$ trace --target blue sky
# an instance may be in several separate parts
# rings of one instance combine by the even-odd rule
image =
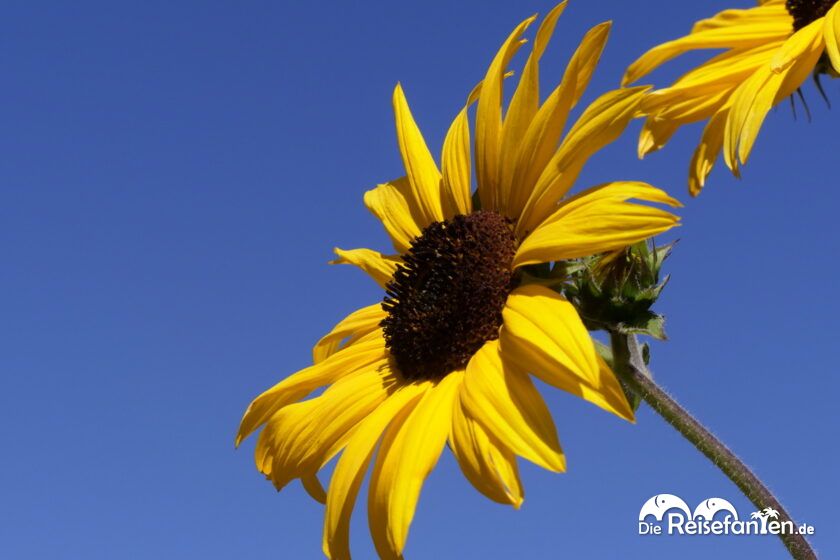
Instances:
[[[309,362],[311,344],[343,315],[382,296],[356,269],[328,267],[332,246],[386,248],[386,237],[360,200],[365,189],[402,174],[390,108],[390,93],[399,79],[435,153],[450,121],[510,29],[527,15],[550,10],[550,1],[391,3],[215,2],[7,2],[0,25],[3,83],[0,93],[0,237],[3,257],[0,269],[0,439],[0,555],[9,558],[319,558],[322,511],[295,483],[279,494],[253,468],[251,441],[235,452],[232,441],[241,413],[254,395]],[[701,198],[688,201],[685,172],[699,128],[683,129],[666,150],[640,163],[635,157],[636,122],[625,137],[592,160],[578,184],[585,187],[611,179],[640,179],[664,188],[687,202],[678,248],[666,267],[673,278],[657,308],[668,316],[669,341],[652,347],[657,378],[753,466],[797,518],[817,527],[813,543],[825,558],[840,556],[837,532],[837,413],[838,255],[837,118],[808,86],[814,122],[795,121],[786,105],[771,114],[741,182],[718,168]],[[555,476],[523,463],[526,502],[519,512],[489,502],[467,485],[448,451],[424,488],[406,553],[412,558],[783,558],[784,550],[774,537],[642,538],[635,533],[638,510],[650,496],[675,493],[692,505],[708,497],[726,497],[745,515],[753,509],[725,477],[649,410],[643,408],[634,427],[558,391],[545,391],[569,460],[569,473]],[[687,31],[694,20],[743,1],[691,3],[572,0],[545,59],[543,78],[553,84],[586,28],[611,18],[616,26],[586,100],[617,85],[624,67],[648,47]],[[363,509],[353,519],[352,544],[359,559],[373,555]],[[686,65],[678,62],[651,77],[662,85]],[[827,83],[828,96],[840,105],[838,82]]]

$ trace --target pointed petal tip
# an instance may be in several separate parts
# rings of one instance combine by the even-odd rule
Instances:
[[[306,492],[316,501],[322,505],[326,505],[327,497],[326,491],[317,476],[317,474],[312,474],[308,475],[305,475],[300,478],[301,483]]]
[[[248,434],[244,432],[242,425],[241,423],[235,436],[234,445],[235,449],[238,449],[242,442],[246,439]]]
[[[336,258],[329,261],[328,260],[328,264],[332,265],[341,264],[341,255],[343,251],[341,248],[337,247],[333,247],[332,251]]]
[[[613,26],[613,20],[608,20],[596,25],[590,29],[590,32],[599,35],[605,34],[609,34]]]

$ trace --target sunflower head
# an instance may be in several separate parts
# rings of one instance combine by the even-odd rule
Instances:
[[[565,4],[553,8],[540,25],[518,83],[504,111],[504,82],[532,17],[515,27],[445,134],[439,168],[411,112],[402,86],[395,87],[393,99],[398,146],[406,176],[384,183],[364,194],[365,205],[380,219],[393,244],[393,255],[367,249],[337,250],[336,263],[355,264],[383,288],[383,300],[356,311],[337,324],[313,349],[313,365],[288,377],[252,401],[243,418],[237,442],[263,426],[255,450],[257,468],[279,488],[298,478],[313,498],[326,503],[323,548],[329,558],[349,558],[349,520],[367,469],[372,470],[367,501],[369,523],[376,550],[384,558],[401,558],[423,482],[448,444],[465,476],[484,496],[518,508],[524,499],[517,463],[518,456],[556,473],[567,466],[550,413],[534,383],[534,377],[631,422],[635,416],[617,379],[599,353],[574,306],[539,276],[544,269],[563,271],[567,262],[593,255],[615,252],[676,226],[679,218],[654,204],[676,207],[680,204],[658,188],[638,182],[617,181],[569,194],[589,158],[617,138],[637,112],[647,88],[637,87],[607,92],[582,111],[572,126],[566,126],[594,71],[611,27],[605,22],[589,31],[567,65],[562,82],[542,100],[538,64]],[[327,491],[322,487],[317,473],[338,456]],[[475,125],[469,123],[473,104]]]
[[[467,215],[457,215],[450,219],[428,225],[414,241],[386,287],[387,294],[382,305],[387,314],[381,324],[387,347],[398,368],[407,379],[439,379],[451,372],[465,367],[473,355],[488,341],[497,339],[502,325],[502,310],[509,294],[518,283],[512,264],[516,249],[516,239],[513,233],[512,221],[495,212],[478,211]]]
[[[689,167],[689,191],[694,196],[698,195],[721,154],[727,167],[737,176],[751,154],[764,121],[771,109],[787,99],[795,104],[794,94],[804,100],[801,88],[812,76],[820,93],[826,96],[819,80],[823,73],[833,77],[840,75],[840,2],[833,0],[759,0],[758,6],[747,9],[728,9],[696,23],[689,34],[654,47],[629,66],[624,77],[624,84],[633,83],[673,59],[689,51],[708,50],[717,53],[707,61],[688,71],[669,86],[651,92],[641,105],[641,113],[647,117],[639,141],[638,149],[640,158],[662,148],[683,125],[705,121],[705,127]]]

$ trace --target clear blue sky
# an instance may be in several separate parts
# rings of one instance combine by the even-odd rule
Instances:
[[[333,245],[387,247],[384,233],[362,205],[363,190],[402,173],[393,130],[389,95],[399,79],[435,152],[450,120],[510,29],[531,12],[547,12],[551,1],[392,2],[212,2],[5,2],[0,26],[3,84],[0,90],[0,311],[0,439],[0,556],[7,558],[319,558],[322,511],[295,483],[278,495],[253,467],[251,441],[235,452],[232,437],[249,399],[310,360],[310,345],[341,316],[382,296],[356,269],[327,267]],[[667,315],[671,341],[653,345],[656,377],[747,460],[780,496],[797,519],[816,525],[814,543],[825,558],[840,556],[837,532],[838,336],[838,111],[828,111],[809,85],[814,122],[794,121],[786,105],[770,116],[742,182],[717,169],[701,199],[687,200],[687,165],[700,129],[684,129],[666,151],[639,163],[634,150],[638,127],[592,161],[580,180],[583,187],[610,179],[646,179],[687,201],[678,249],[667,267],[673,278],[658,308]],[[653,494],[673,492],[692,504],[713,496],[730,499],[743,514],[753,510],[731,483],[648,409],[633,427],[557,391],[545,391],[569,459],[569,473],[555,476],[523,464],[526,501],[520,512],[490,503],[467,485],[448,451],[424,489],[407,550],[410,558],[783,558],[784,550],[774,537],[642,538],[635,533],[639,507]],[[587,98],[617,85],[623,68],[644,49],[688,30],[692,22],[728,5],[749,6],[750,1],[571,1],[546,58],[543,75],[553,83],[585,28],[613,18],[614,32]],[[373,553],[363,509],[354,518],[352,542],[359,559]],[[653,76],[662,84],[674,76],[679,63]],[[829,82],[828,95],[840,106],[839,83]]]

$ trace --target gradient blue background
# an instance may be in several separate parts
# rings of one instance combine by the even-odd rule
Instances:
[[[391,89],[399,79],[435,153],[449,122],[511,28],[534,11],[548,12],[551,2],[283,2],[19,2],[4,2],[0,30],[3,84],[0,90],[0,313],[0,439],[0,556],[7,558],[320,558],[322,511],[295,483],[279,494],[253,469],[251,441],[235,452],[232,443],[240,415],[253,396],[310,361],[310,345],[344,314],[380,298],[380,291],[356,269],[327,267],[333,245],[387,247],[386,236],[360,200],[365,189],[402,174],[390,109]],[[657,378],[752,465],[799,519],[817,526],[813,542],[825,558],[838,557],[837,409],[838,249],[837,118],[807,86],[815,122],[794,121],[786,105],[771,114],[741,183],[718,168],[702,198],[688,201],[685,171],[700,128],[682,130],[666,151],[641,162],[635,158],[636,122],[625,137],[592,160],[580,180],[581,187],[612,179],[646,179],[687,201],[678,249],[667,267],[673,278],[658,307],[667,315],[671,340],[653,347]],[[641,504],[655,493],[676,493],[692,505],[713,496],[730,499],[744,516],[753,510],[729,481],[655,415],[643,408],[634,427],[558,391],[545,391],[569,459],[569,473],[557,476],[523,464],[526,502],[519,512],[486,501],[466,483],[448,451],[424,488],[406,553],[412,558],[783,558],[784,550],[775,537],[639,537],[635,525]],[[625,66],[648,47],[687,31],[693,21],[741,0],[686,3],[663,0],[592,2],[576,0],[562,18],[542,71],[552,88],[584,29],[609,18],[615,21],[612,38],[586,99],[616,85]],[[372,557],[364,511],[354,516],[352,542],[358,558]],[[654,75],[663,85],[696,56]],[[840,86],[828,83],[829,96],[840,105]]]

